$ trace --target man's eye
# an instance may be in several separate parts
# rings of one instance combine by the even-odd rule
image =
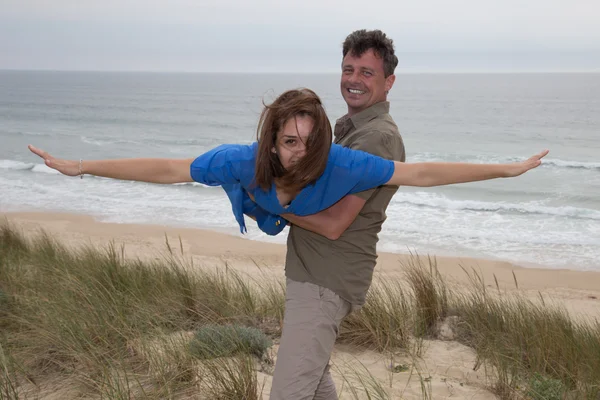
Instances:
[[[368,71],[365,71],[362,73],[366,76],[372,76],[372,73]]]

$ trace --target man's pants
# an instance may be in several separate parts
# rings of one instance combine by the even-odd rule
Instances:
[[[351,304],[330,290],[312,283],[298,282],[287,279],[286,300],[282,335],[276,363],[270,400],[338,400],[337,392],[329,370],[329,362],[342,320],[351,312]]]

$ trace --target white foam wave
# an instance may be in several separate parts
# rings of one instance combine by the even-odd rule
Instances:
[[[51,174],[55,174],[59,175],[61,174],[60,172],[49,167],[44,164],[37,164],[32,167],[34,168],[30,169],[34,172],[44,173]]]
[[[490,202],[467,200],[454,200],[441,196],[423,192],[409,193],[397,193],[393,199],[393,203],[402,203],[431,208],[451,210],[461,210],[487,212],[507,212],[529,214],[540,214],[572,218],[576,218],[600,220],[600,211],[596,210],[569,206],[556,207],[546,206],[540,204],[536,202],[520,203],[496,202]]]
[[[598,265],[598,220],[583,220],[533,216],[528,214],[472,212],[465,211],[463,202],[430,193],[400,193],[388,209],[388,220],[384,226],[381,237],[382,248],[403,252],[408,248],[426,249],[437,254],[471,254],[480,257],[498,257],[523,261],[536,257],[551,265],[564,262],[581,267]],[[0,210],[11,206],[42,208],[102,216],[104,220],[132,223],[167,224],[225,229],[235,234],[239,232],[228,201],[222,190],[178,190],[166,185],[150,185],[116,181],[107,184],[100,178],[96,181],[73,179],[62,180],[26,177],[0,175],[0,187],[9,189],[1,195]],[[263,236],[248,219],[249,234],[244,237],[263,240]],[[481,201],[475,204],[488,209],[498,203]],[[523,205],[532,207],[545,205],[541,203],[530,202]],[[281,241],[285,239],[282,235],[271,239]],[[431,204],[441,204],[446,206],[432,208]],[[192,182],[188,188],[201,185]]]
[[[490,243],[510,243],[514,245],[524,244],[543,245],[598,246],[598,241],[596,237],[588,237],[584,235],[574,235],[569,232],[556,231],[540,233],[533,230],[523,229],[522,225],[515,224],[514,221],[508,221],[503,225],[504,229],[488,229],[483,225],[463,226],[459,229],[454,225],[432,218],[422,218],[410,220],[405,219],[401,228],[390,225],[385,225],[381,233],[390,237],[411,236],[442,243],[456,241],[464,243],[471,241],[484,241]],[[434,225],[436,230],[431,230]],[[516,230],[520,234],[515,234]]]
[[[568,161],[558,159],[554,160],[553,158],[548,160],[543,160],[544,164],[549,165],[556,167],[563,168],[591,169],[595,169],[600,170],[600,163],[596,162],[590,162]]]
[[[90,144],[96,146],[102,146],[120,144],[138,144],[138,142],[127,140],[112,138],[105,138],[101,139],[95,138],[89,138],[84,136],[80,137],[80,138],[83,143]]]
[[[28,163],[10,160],[0,160],[0,169],[10,170],[21,171],[31,170],[32,172],[36,172],[52,174],[59,174],[61,173],[49,167],[44,164],[40,164]]]
[[[33,168],[35,164],[31,163],[27,163],[18,161],[10,160],[0,160],[0,169],[11,170],[29,170]]]
[[[10,160],[0,160],[0,169],[17,171],[19,170],[23,171],[30,170],[37,173],[58,174],[61,173],[43,164],[27,163],[18,161]],[[210,189],[220,189],[220,186],[210,186],[197,182],[186,182],[184,183],[176,183],[172,185],[177,186],[185,186],[200,187]],[[105,180],[110,180],[112,179],[92,176],[87,177]]]
[[[206,188],[214,189],[215,188],[219,189],[221,187],[219,186],[211,186],[207,185],[197,182],[186,182],[182,183],[176,183],[172,185],[177,186],[190,186]]]
[[[33,172],[50,173],[55,174],[59,174],[61,173],[49,167],[44,164],[28,163],[18,161],[10,160],[0,160],[0,169],[11,170],[30,170]]]
[[[418,153],[408,157],[407,161],[412,163],[413,162],[458,162],[481,163],[505,163],[518,162],[526,159],[523,157],[481,156],[471,156],[451,155],[432,153]],[[564,168],[573,169],[579,169],[600,170],[600,162],[594,162],[578,161],[555,159],[542,159],[542,167]]]
[[[50,137],[55,136],[55,133],[40,132],[36,132],[28,131],[29,132],[21,131],[5,131],[9,134],[12,134],[20,136],[24,136],[45,137]]]
[[[166,139],[162,138],[150,138],[142,140],[129,140],[113,137],[104,137],[100,138],[94,137],[81,136],[80,140],[84,143],[100,147],[114,145],[120,145],[124,144],[131,145],[140,145],[157,147],[159,148],[167,146],[197,146],[207,150],[209,150],[222,144],[222,140],[211,138],[170,138]],[[249,144],[253,141],[245,140],[237,140],[236,143],[241,144]]]

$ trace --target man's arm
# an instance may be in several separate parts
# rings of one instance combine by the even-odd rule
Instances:
[[[360,212],[368,198],[363,198],[356,195],[347,195],[332,206],[318,213],[306,216],[300,216],[293,214],[282,214],[281,216],[290,222],[302,228],[319,234],[331,240],[337,240],[352,223]]]

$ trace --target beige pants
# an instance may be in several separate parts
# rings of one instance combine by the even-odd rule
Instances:
[[[277,355],[270,400],[338,400],[337,392],[329,371],[329,362],[342,320],[351,312],[351,304],[330,290],[310,283],[293,281],[287,278],[286,298],[283,330],[280,345]]]

